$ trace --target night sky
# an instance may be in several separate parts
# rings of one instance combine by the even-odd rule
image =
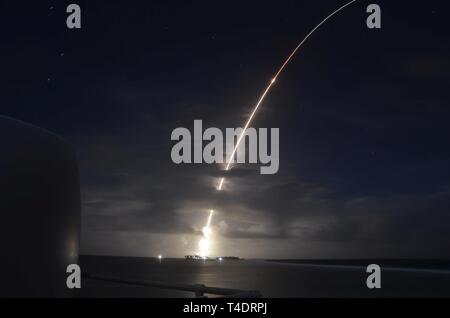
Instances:
[[[443,1],[359,1],[346,9],[315,33],[281,76],[256,117],[254,127],[280,128],[280,172],[275,175],[259,175],[259,166],[245,165],[234,168],[229,176],[226,191],[217,192],[214,187],[222,173],[219,165],[175,165],[171,160],[171,132],[178,127],[192,128],[194,119],[202,119],[205,127],[242,127],[258,97],[284,59],[312,28],[345,1],[253,1],[55,1],[8,1],[0,1],[0,114],[23,120],[61,135],[75,146],[79,160],[82,197],[82,254],[141,256],[181,256],[195,252],[210,208],[217,210],[212,225],[214,233],[212,254],[265,258],[450,257],[450,54],[449,5]],[[73,2],[80,4],[82,11],[82,30],[69,30],[66,26],[66,6]],[[366,26],[366,6],[374,2],[382,6],[382,30],[369,30]]]

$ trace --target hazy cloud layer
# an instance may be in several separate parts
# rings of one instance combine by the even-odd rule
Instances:
[[[406,257],[447,257],[450,240],[448,233],[450,198],[450,189],[446,188],[431,193],[354,196],[340,193],[335,189],[317,183],[307,182],[293,176],[290,170],[285,168],[276,176],[261,176],[255,167],[241,166],[228,175],[224,192],[215,191],[218,179],[219,166],[196,165],[175,165],[170,160],[170,141],[155,144],[151,147],[135,145],[145,142],[143,136],[136,133],[133,144],[119,141],[124,137],[113,137],[92,139],[84,146],[89,155],[82,159],[84,181],[83,196],[83,252],[93,254],[108,254],[152,256],[161,253],[178,257],[188,253],[194,253],[210,208],[217,210],[213,220],[214,240],[213,252],[217,254],[248,255],[255,257],[368,257],[372,256],[391,257],[402,255]]]

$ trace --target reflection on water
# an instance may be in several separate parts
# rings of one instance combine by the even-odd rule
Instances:
[[[249,290],[258,290],[266,297],[426,297],[431,296],[450,297],[450,272],[443,270],[433,271],[386,269],[382,271],[382,290],[368,290],[366,286],[367,273],[363,266],[328,265],[324,266],[276,263],[256,260],[228,261],[219,262],[213,261],[187,261],[183,259],[163,259],[160,264],[157,259],[116,257],[89,257],[83,256],[81,260],[82,271],[87,273],[118,277],[124,279],[136,279],[146,281],[176,284],[203,284],[208,286]],[[80,296],[85,297],[193,297],[192,293],[156,289],[87,280],[83,280]]]

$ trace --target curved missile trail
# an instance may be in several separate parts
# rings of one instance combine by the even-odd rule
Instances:
[[[313,28],[291,53],[278,70],[260,97],[245,125],[243,130],[237,141],[232,153],[229,157],[226,163],[226,171],[230,170],[233,159],[247,130],[261,105],[266,97],[269,93],[279,77],[306,41],[311,37],[314,32],[335,15],[351,4],[358,0],[353,0],[340,7],[325,18],[315,27]],[[206,256],[209,246],[209,238],[211,233],[210,226],[214,211],[211,209],[206,226],[202,229],[203,237],[199,242],[200,250],[200,255]],[[223,176],[217,188],[218,191],[222,191],[225,180]]]
[[[267,87],[264,91],[254,108],[250,116],[247,121],[241,134],[238,139],[234,149],[231,155],[228,159],[225,170],[227,171],[230,170],[233,159],[242,140],[245,135],[246,131],[250,125],[253,119],[261,105],[273,86],[286,67],[296,54],[303,45],[314,32],[326,22],[335,15],[351,4],[357,0],[352,0],[339,8],[333,12],[324,19],[313,29],[307,35],[298,45],[292,52],[285,61],[272,79]],[[218,192],[222,190],[225,179],[223,176],[220,181],[219,185],[217,188]]]

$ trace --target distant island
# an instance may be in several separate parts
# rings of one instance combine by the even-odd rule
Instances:
[[[225,256],[216,258],[218,260],[242,260],[241,258],[234,256]]]
[[[214,260],[218,261],[231,260],[241,260],[241,258],[234,256],[222,256],[214,258],[210,258],[206,256],[194,255],[186,255],[185,258],[187,260]]]

